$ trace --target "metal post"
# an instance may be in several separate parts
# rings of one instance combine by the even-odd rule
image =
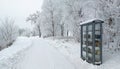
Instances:
[[[100,55],[101,65],[102,63],[102,30],[103,32],[102,26],[102,22],[100,25],[100,31],[101,37],[100,42],[101,40],[100,52],[101,52]]]
[[[93,23],[93,64],[95,64],[95,23]]]

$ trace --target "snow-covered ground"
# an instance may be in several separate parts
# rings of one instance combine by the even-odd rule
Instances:
[[[23,37],[19,37],[11,47],[5,49],[0,52],[0,69],[120,69],[120,52],[111,54],[109,52],[105,51],[104,50],[103,57],[103,64],[99,66],[93,65],[88,63],[84,61],[80,58],[80,44],[76,42],[75,41],[70,39],[71,40],[63,39],[55,39],[49,38],[45,39],[36,37],[29,37],[31,38]]]
[[[33,40],[33,45],[28,51],[27,53],[26,51],[26,56],[22,63],[18,64],[21,66],[18,66],[18,69],[75,69],[73,65],[71,64],[73,63],[71,63],[62,55],[52,46],[50,46],[50,44],[43,39],[35,38]]]
[[[57,49],[52,46],[50,46],[49,42],[48,42],[45,40],[41,38],[34,37],[28,38],[27,38],[22,37],[18,38],[14,44],[10,47],[5,49],[0,52],[0,69],[75,69],[74,65],[59,52],[58,53]]]
[[[80,57],[80,44],[74,41],[75,40],[60,39],[55,39],[51,38],[53,39],[49,38],[51,39],[45,39],[53,45],[50,46],[53,46],[65,56],[66,56],[67,59],[72,62],[76,69],[120,69],[120,55],[119,51],[117,52],[111,52],[111,50],[107,49],[105,45],[103,48],[103,64],[99,66],[87,63],[87,62],[82,60]]]
[[[24,57],[25,50],[29,49],[29,48],[32,44],[32,43],[31,39],[29,39],[25,37],[19,37],[12,46],[1,51],[0,52],[0,69],[16,69],[16,65],[21,62],[23,57]]]

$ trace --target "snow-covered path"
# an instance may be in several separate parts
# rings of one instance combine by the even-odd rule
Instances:
[[[50,44],[46,41],[43,39],[37,39],[39,38],[35,39],[35,37],[32,41],[32,43],[33,43],[31,48],[27,51],[25,55],[26,55],[24,59],[23,58],[23,62],[19,64],[17,69],[75,69],[73,65],[74,64],[72,64],[62,55],[52,46],[50,46]]]
[[[66,40],[54,40],[50,38],[51,39],[44,39],[36,37],[29,37],[31,38],[25,37],[19,37],[13,44],[13,45],[7,48],[0,51],[0,69],[120,69],[120,54],[119,52],[112,54],[111,54],[108,52],[104,52],[103,58],[104,56],[104,61],[102,65],[98,66],[91,64],[90,64],[85,61],[84,61],[79,57],[80,55],[79,50],[80,52],[79,44],[69,41],[71,42],[66,42]]]

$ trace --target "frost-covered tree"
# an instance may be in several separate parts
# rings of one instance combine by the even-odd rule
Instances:
[[[40,16],[40,12],[38,11],[35,12],[37,13],[34,13],[28,16],[26,20],[26,21],[30,21],[33,25],[34,24],[33,34],[35,34],[37,32],[39,37],[41,37],[41,26],[39,21],[38,23],[38,20]],[[35,31],[36,31],[36,32],[35,33]]]
[[[54,0],[45,0],[43,4],[43,9],[45,17],[46,16],[45,20],[49,21],[46,23],[49,23],[49,26],[51,26],[51,29],[49,29],[53,37],[54,35],[55,37],[55,16],[54,18],[56,8],[55,7],[53,1]]]
[[[36,13],[31,14],[27,17],[26,21],[31,21],[31,23],[35,24],[36,23],[40,13],[39,11],[34,12]]]
[[[120,1],[118,0],[99,0],[98,2],[97,0],[99,7],[97,7],[101,10],[102,14],[101,17],[102,15],[102,17],[105,21],[104,26],[103,24],[104,30],[104,36],[108,38],[106,38],[103,40],[107,39],[106,40],[105,42],[108,44],[108,48],[112,50],[116,50],[120,49],[120,41],[119,36],[120,28],[119,30],[120,23],[119,25],[120,13]]]
[[[1,20],[0,25],[0,49],[6,48],[7,47],[11,45],[16,39],[18,35],[18,27],[14,24],[14,20],[7,18],[5,20]]]
[[[19,29],[18,32],[19,32],[19,36],[23,36],[23,34],[25,31],[25,29]]]
[[[49,25],[45,27],[48,29],[45,30],[49,32],[49,35],[54,36],[59,36],[61,31],[60,32],[60,27],[61,23],[60,25],[61,20],[62,10],[61,8],[62,4],[60,0],[56,1],[52,0],[44,0],[43,7],[42,6],[43,12],[42,10],[43,14],[44,18],[43,18],[42,22],[47,25]],[[49,26],[50,27],[48,27],[48,26]]]
[[[40,30],[41,31],[41,35],[46,37],[51,36],[70,36],[75,37],[78,42],[80,39],[80,23],[87,20],[95,18],[99,18],[103,20],[104,21],[103,28],[103,38],[104,36],[103,40],[104,44],[108,44],[108,48],[111,49],[116,50],[120,49],[120,40],[119,36],[120,32],[120,26],[119,22],[120,18],[120,0],[44,0],[42,8],[42,11],[38,14],[34,16],[30,16],[28,19],[28,20],[32,20],[32,23],[35,23],[35,31],[38,27],[39,28],[41,29],[37,30],[37,34]]]
[[[44,19],[48,21],[46,23],[50,24],[48,25],[52,27],[49,29],[51,33],[52,36],[55,36],[55,24],[54,20],[55,8],[52,0],[45,0],[43,4],[43,8],[42,6],[44,13],[44,14],[46,18]]]
[[[80,28],[79,30],[80,23],[82,19],[83,15],[82,8],[82,2],[84,1],[80,0],[65,0],[64,4],[65,2],[65,7],[66,11],[65,9],[66,13],[65,14],[67,19],[66,20],[67,24],[66,22],[68,28],[66,29],[69,29],[72,33],[75,38],[79,41],[80,39]],[[67,30],[67,32],[68,32],[68,31]]]

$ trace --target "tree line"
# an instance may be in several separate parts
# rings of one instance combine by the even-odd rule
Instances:
[[[108,48],[116,51],[120,49],[120,26],[119,28],[120,24],[120,0],[44,0],[42,7],[42,11],[38,11],[32,14],[31,14],[27,17],[27,21],[29,21],[34,24],[34,30],[33,28],[34,34],[35,35],[39,35],[39,37],[45,37],[54,36],[52,37],[58,36],[69,37],[69,36],[73,37],[78,41],[80,41],[80,23],[81,23],[87,20],[97,18],[102,19],[104,21],[103,28],[103,42],[107,47]]]

